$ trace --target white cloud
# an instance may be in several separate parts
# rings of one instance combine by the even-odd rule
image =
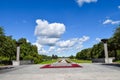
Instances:
[[[84,42],[88,40],[90,37],[86,36],[81,37],[83,38],[79,38],[79,40],[80,42]]]
[[[55,50],[55,47],[51,46],[53,47],[50,47],[48,51],[51,52]]]
[[[36,42],[37,43],[33,43],[33,45],[36,45],[38,49],[38,52],[41,54],[46,54],[47,52],[42,45]]]
[[[43,46],[37,43],[33,43],[33,45],[36,45],[38,49],[38,51],[42,49],[43,47]]]
[[[58,53],[65,52],[63,51],[68,50],[68,48],[57,48],[56,51]]]
[[[59,39],[60,39],[61,35],[65,32],[65,25],[61,23],[55,23],[57,22],[53,23],[49,23],[49,22],[45,20],[37,19],[36,21],[37,25],[35,29],[35,32],[34,33],[37,38],[35,45],[39,48],[38,49],[39,53],[43,53],[41,54],[47,53],[55,49],[54,48],[54,47]],[[47,49],[46,51],[45,46],[49,46],[50,47],[48,51]]]
[[[96,41],[100,42],[102,40],[100,38],[96,38]]]
[[[73,46],[78,44],[81,45],[83,45],[81,44],[89,39],[89,37],[88,36],[84,36],[81,38],[74,38],[69,40],[63,41],[61,41],[57,42],[57,46],[61,48],[68,48],[73,47]]]
[[[79,49],[83,47],[83,43],[88,40],[89,40],[89,37],[88,36],[84,36],[80,38],[74,38],[67,40],[65,40],[61,41],[60,38],[63,33],[64,35],[65,29],[65,25],[61,23],[49,23],[49,22],[45,20],[38,19],[36,20],[37,26],[35,28],[35,33],[34,33],[37,38],[36,42],[34,43],[38,48],[38,52],[41,54],[45,54],[50,53],[50,54],[54,53],[52,54],[57,53],[62,53],[69,50]]]
[[[37,25],[35,31],[35,35],[38,36],[42,36],[52,38],[50,37],[55,38],[59,38],[65,31],[65,25],[61,23],[48,23],[48,21],[39,19],[36,20]]]
[[[57,42],[57,46],[61,47],[62,48],[66,48],[74,46],[77,41],[77,39],[70,39],[72,40],[61,41]]]
[[[68,51],[66,52],[71,51],[75,51],[79,50],[83,48],[83,43],[90,39],[90,37],[86,36],[84,36],[80,38],[74,38],[64,41],[58,41],[56,45],[58,47],[56,51],[57,51],[57,53],[63,52]]]
[[[80,50],[83,46],[84,45],[80,45],[76,47],[76,50]]]
[[[97,2],[99,0],[77,0],[77,2],[79,5],[80,6],[81,6],[85,3]]]
[[[120,21],[114,21],[110,19],[108,19],[104,21],[103,24],[120,24]]]
[[[52,46],[56,44],[56,43],[64,32],[65,32],[65,25],[61,23],[49,23],[49,22],[45,20],[37,19],[36,21],[37,25],[35,29],[35,34],[37,37],[37,42],[42,45]]]
[[[42,37],[38,37],[37,42],[38,43],[42,45],[50,46],[54,46],[59,39],[60,38],[50,38]]]
[[[120,9],[120,6],[117,7]]]

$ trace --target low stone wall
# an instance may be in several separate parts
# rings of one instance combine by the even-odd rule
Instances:
[[[32,60],[25,60],[17,61],[13,60],[12,63],[13,66],[25,65],[30,64],[34,64],[34,61]]]
[[[105,63],[105,59],[104,58],[101,58],[97,59],[92,59],[92,63]]]
[[[103,58],[99,58],[97,59],[92,59],[92,63],[103,63],[107,62],[107,59]],[[108,63],[113,63],[114,58],[113,57],[108,59],[109,60]]]
[[[20,65],[29,64],[34,64],[34,61],[32,60],[21,60],[20,63]]]
[[[12,65],[12,61],[2,60],[0,60],[0,64],[8,65]]]

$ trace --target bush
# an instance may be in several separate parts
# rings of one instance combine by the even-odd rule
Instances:
[[[0,57],[0,60],[3,61],[8,61],[10,59],[7,57]]]

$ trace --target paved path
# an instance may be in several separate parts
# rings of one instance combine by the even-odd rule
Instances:
[[[65,59],[61,59],[61,62],[56,62],[50,65],[53,66],[71,66],[71,63],[67,63]]]
[[[97,64],[79,64],[84,67],[82,68],[56,68],[44,69],[40,69],[41,66],[44,66],[42,65],[24,65],[17,67],[9,69],[4,70],[0,70],[0,80],[120,80],[120,67],[109,66]]]

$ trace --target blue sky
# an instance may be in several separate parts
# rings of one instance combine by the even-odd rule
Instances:
[[[95,44],[99,42],[101,38],[109,38],[113,35],[114,31],[116,28],[120,23],[120,0],[0,0],[0,26],[3,26],[5,30],[6,35],[12,36],[13,38],[17,40],[22,37],[27,39],[30,42],[38,46],[38,50],[40,54],[48,54],[46,55],[56,54],[60,56],[67,56],[74,55],[79,51],[83,49],[91,47]]]

